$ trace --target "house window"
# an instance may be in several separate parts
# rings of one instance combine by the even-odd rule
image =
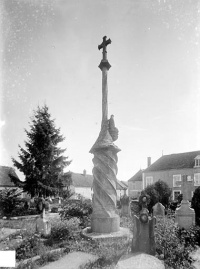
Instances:
[[[152,176],[148,176],[147,178],[146,176],[146,186],[153,184],[153,177]]]
[[[196,159],[195,162],[195,166],[198,167],[200,166],[200,160],[198,159]]]
[[[173,187],[181,187],[181,183],[180,185],[181,179],[181,175],[173,175]]]
[[[177,200],[178,196],[182,193],[181,192],[180,190],[174,190],[173,193],[173,200]]]
[[[200,155],[198,155],[195,159],[195,167],[200,167]]]
[[[194,186],[200,186],[200,173],[196,173],[195,175],[194,173]]]

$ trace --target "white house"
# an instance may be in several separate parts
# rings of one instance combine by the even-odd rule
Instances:
[[[76,173],[72,172],[72,185],[71,189],[77,194],[81,194],[83,196],[87,198],[92,199],[93,189],[92,191],[93,181],[93,176],[86,173],[86,170],[84,170],[82,174],[80,173]],[[123,196],[126,191],[128,188],[126,182],[118,181],[117,179],[117,188],[116,186],[117,192],[117,199],[119,200],[121,196]]]

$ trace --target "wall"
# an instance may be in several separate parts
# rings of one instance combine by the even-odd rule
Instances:
[[[117,194],[117,200],[120,200],[120,197],[123,196],[126,192],[127,194],[127,190],[117,190],[119,189],[116,190]]]
[[[138,198],[138,196],[140,193],[142,189],[142,181],[128,181],[128,195],[129,197]]]
[[[91,199],[92,199],[92,195],[93,191],[92,192],[91,187],[75,187],[75,193],[80,194],[86,198]]]
[[[180,190],[181,192],[181,187],[174,187],[173,184],[173,175],[178,175],[180,174],[181,176],[186,175],[191,176],[192,179],[194,179],[194,174],[196,173],[200,173],[200,168],[189,168],[187,169],[174,169],[162,171],[155,171],[143,173],[143,178],[144,182],[143,183],[144,189],[146,186],[146,177],[151,176],[153,176],[153,183],[154,183],[160,179],[168,184],[171,189],[172,187],[172,192],[178,190],[178,191]]]

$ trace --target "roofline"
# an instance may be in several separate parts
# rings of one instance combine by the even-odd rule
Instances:
[[[169,171],[176,170],[186,170],[191,169],[192,170],[196,169],[196,170],[200,169],[200,167],[191,167],[193,168],[190,167],[188,168],[181,168],[173,169],[175,168],[171,169],[157,170],[153,170],[145,172],[145,170],[143,173],[160,172],[165,172],[171,170]]]
[[[196,150],[198,151],[191,151],[185,152],[175,153],[164,155],[163,154],[160,158],[156,159],[158,160],[163,157],[166,156],[176,155],[185,154],[193,153],[198,152],[200,153],[200,150]],[[200,154],[199,153],[199,155],[200,155]]]
[[[147,170],[157,162],[164,157],[168,157],[178,155],[190,154],[194,153],[192,154],[197,153],[199,156],[200,154],[200,150],[195,151],[184,152],[178,153],[174,153],[166,155],[163,155],[159,158],[153,163],[142,172],[145,172]],[[176,170],[178,169],[170,168],[172,169],[168,168],[170,169],[165,170],[167,169],[161,170],[152,170],[148,172],[163,171]],[[194,169],[190,167],[186,168],[181,168],[184,169]]]

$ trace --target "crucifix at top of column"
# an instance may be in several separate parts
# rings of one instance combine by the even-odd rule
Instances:
[[[99,66],[99,67],[103,72],[103,68],[107,68],[105,69],[109,70],[111,66],[108,61],[107,58],[107,51],[106,49],[107,45],[111,44],[111,40],[110,39],[106,40],[107,38],[107,36],[105,36],[103,37],[103,41],[98,47],[99,51],[101,48],[102,50],[103,57]]]
[[[107,45],[111,44],[111,40],[110,39],[106,40],[107,36],[104,36],[103,38],[103,42],[98,46],[99,51],[101,49],[103,49],[103,53],[102,51],[103,55],[103,60],[107,60],[107,53],[106,49]]]

